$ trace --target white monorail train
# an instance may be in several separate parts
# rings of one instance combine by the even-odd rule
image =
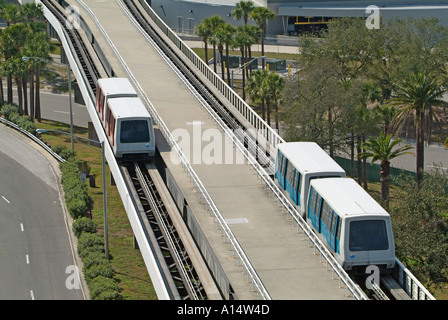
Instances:
[[[360,268],[360,272],[365,272],[365,267],[369,265],[377,265],[383,272],[392,269],[395,264],[395,247],[390,216],[357,182],[350,178],[346,178],[342,168],[323,151],[317,144],[308,142],[281,143],[278,148],[275,177],[277,182],[289,195],[306,221],[319,236],[345,270],[350,271]]]
[[[99,79],[97,83],[96,104],[96,110],[109,141],[115,156],[121,159],[126,158],[139,159],[153,159],[155,152],[155,139],[152,118],[145,106],[139,98],[137,93],[127,78],[106,78],[104,79]]]

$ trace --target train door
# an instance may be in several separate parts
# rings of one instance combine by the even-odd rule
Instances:
[[[320,233],[320,215],[322,198],[321,197],[313,187],[312,186],[310,193],[310,199],[308,205],[308,218],[310,221],[312,226]]]
[[[295,186],[295,179],[297,170],[296,169],[289,161],[288,163],[286,173],[286,180],[285,182],[286,186],[286,190],[295,204],[298,204],[297,197],[297,192]]]
[[[285,189],[285,175],[286,161],[286,157],[279,151],[278,150],[276,165],[276,171],[275,175],[278,182],[280,186],[284,189]]]

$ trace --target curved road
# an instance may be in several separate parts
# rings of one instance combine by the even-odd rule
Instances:
[[[39,147],[17,132],[0,124],[0,300],[46,300],[53,299],[74,300],[85,299],[83,290],[76,278],[74,256],[70,240],[69,228],[65,212],[62,207],[56,174],[52,167],[58,164],[39,152]]]

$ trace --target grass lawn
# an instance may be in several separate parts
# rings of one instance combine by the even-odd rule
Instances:
[[[116,273],[115,277],[121,289],[120,293],[124,299],[131,300],[156,300],[157,297],[147,270],[142,257],[140,251],[133,248],[133,233],[126,213],[123,206],[120,196],[116,187],[110,184],[110,174],[108,166],[106,166],[107,176],[108,241],[112,266]],[[104,234],[102,169],[101,148],[93,148],[75,140],[74,146],[78,160],[87,161],[91,169],[90,174],[95,176],[95,187],[90,187],[89,183],[87,183],[90,196],[93,202],[92,217],[98,224],[98,233]],[[69,148],[71,147],[71,141],[70,136],[52,132],[42,133],[42,139],[52,146],[59,145],[63,145]],[[38,128],[70,132],[70,128],[69,124],[46,120],[42,120],[42,123],[35,122]],[[86,128],[78,127],[74,126],[74,135],[88,138],[88,132]]]

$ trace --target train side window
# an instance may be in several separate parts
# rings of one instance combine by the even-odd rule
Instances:
[[[321,219],[322,223],[324,223],[327,227],[329,230],[329,220],[328,222],[330,215],[330,211],[329,213],[330,208],[325,200],[324,202],[323,200],[322,206],[322,210]]]
[[[316,196],[316,203],[314,213],[315,211],[316,217],[319,217],[320,216],[321,202],[322,199],[320,195],[318,193]]]
[[[340,234],[341,230],[342,220],[339,216],[336,215],[336,229],[337,227],[336,238],[338,240],[340,240]]]
[[[331,222],[330,231],[333,236],[335,232],[336,227],[335,229],[337,218],[338,216],[337,215],[333,209],[331,209],[331,213],[332,217],[331,218]]]
[[[110,116],[111,112],[109,107],[106,113],[106,124],[107,134],[110,135]]]
[[[284,158],[283,154],[279,151],[278,152],[278,162],[277,160],[278,166],[278,171],[281,173],[283,173],[284,162]]]
[[[308,210],[308,217],[310,216],[311,212],[313,209],[315,205],[316,195],[314,188],[311,188],[310,194],[309,197],[309,203],[308,205],[310,210]]]
[[[290,176],[289,175],[288,182],[289,180],[292,187],[294,184],[295,178],[295,174],[296,170],[291,164],[291,168],[289,172]]]
[[[300,183],[301,179],[301,175],[299,171],[297,169],[296,179],[294,187],[295,191],[296,189],[300,194],[301,185]]]
[[[97,108],[99,108],[100,99],[102,95],[102,93],[101,88],[98,88],[97,95],[96,104],[97,102]]]
[[[104,95],[102,95],[100,101],[99,111],[101,115],[101,120],[104,120],[104,101],[105,99]]]
[[[108,132],[109,136],[113,135],[113,131],[112,126],[114,117],[113,116],[110,111],[109,109],[108,116]]]

